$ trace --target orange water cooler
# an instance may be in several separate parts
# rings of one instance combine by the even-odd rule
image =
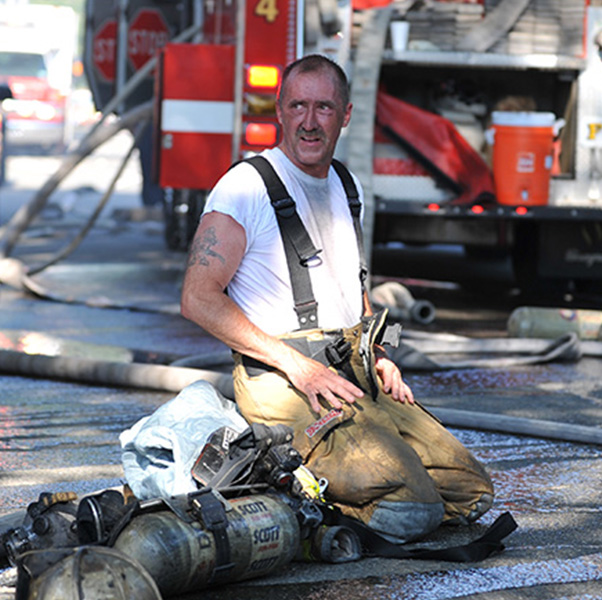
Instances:
[[[493,154],[493,171],[497,201],[504,205],[542,206],[548,203],[550,180],[553,161],[553,147],[555,132],[556,118],[554,114],[549,112],[513,112],[493,111],[492,116]]]

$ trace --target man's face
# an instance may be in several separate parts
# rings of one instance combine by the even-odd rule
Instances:
[[[351,114],[351,104],[344,106],[337,89],[333,73],[326,69],[320,71],[304,73],[291,73],[282,92],[281,102],[277,104],[277,115],[283,131],[283,138],[280,147],[294,164],[305,172],[315,177],[324,178],[327,174],[341,129],[348,124]]]

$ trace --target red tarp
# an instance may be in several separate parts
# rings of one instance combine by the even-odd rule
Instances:
[[[377,97],[376,120],[381,132],[403,148],[442,185],[455,192],[458,196],[452,200],[451,204],[469,204],[495,201],[494,181],[491,170],[482,158],[468,143],[457,130],[452,122],[436,114],[423,110],[380,91]]]
[[[393,0],[352,0],[352,6],[354,10],[359,10],[384,7],[391,4]],[[462,4],[484,4],[484,0],[439,0],[439,2],[444,2]]]
[[[380,8],[391,4],[393,0],[352,0],[352,6],[353,10],[361,10],[375,8]]]

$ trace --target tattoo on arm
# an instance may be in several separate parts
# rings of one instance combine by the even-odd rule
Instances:
[[[196,264],[204,266],[209,266],[211,257],[216,258],[225,264],[225,258],[213,249],[213,248],[219,244],[214,227],[208,227],[200,238],[195,239],[190,250],[188,260],[188,267]]]

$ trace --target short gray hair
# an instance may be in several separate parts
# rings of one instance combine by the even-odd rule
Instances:
[[[301,73],[319,72],[329,70],[334,74],[335,78],[336,86],[344,107],[348,105],[350,98],[349,85],[346,74],[340,66],[336,62],[324,55],[318,54],[312,54],[303,57],[287,65],[283,73],[281,83],[278,92],[278,101],[281,105],[283,91],[288,80],[292,74]]]

